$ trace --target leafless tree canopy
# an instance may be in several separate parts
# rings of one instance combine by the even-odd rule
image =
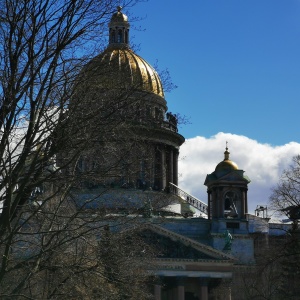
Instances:
[[[296,220],[300,219],[300,155],[293,157],[293,162],[289,169],[285,170],[282,175],[277,186],[273,190],[270,200],[271,208],[278,212],[283,213],[291,219],[296,221]]]
[[[281,216],[284,214],[293,221],[293,225],[291,229],[280,236],[267,235],[262,233],[254,236],[256,260],[257,264],[250,271],[248,270],[243,274],[238,274],[237,276],[240,282],[242,281],[241,287],[244,291],[244,299],[267,299],[271,300],[294,299],[299,299],[299,292],[300,248],[300,244],[298,224],[299,217],[300,199],[299,193],[300,189],[300,156],[293,157],[293,162],[289,169],[284,171],[276,187],[274,188],[270,197],[270,208]]]
[[[49,164],[54,164],[51,160],[64,144],[59,139],[58,131],[63,130],[66,106],[72,94],[74,80],[79,69],[91,53],[83,53],[83,45],[94,36],[96,30],[101,31],[102,25],[106,20],[106,15],[111,12],[113,1],[4,1],[1,5],[0,37],[1,43],[0,61],[1,79],[1,102],[0,113],[1,141],[0,148],[2,160],[0,165],[2,177],[1,184],[1,190],[3,202],[3,211],[1,217],[1,232],[5,230],[16,213],[18,207],[26,202],[34,187],[39,186],[39,181],[45,178],[41,174]]]
[[[107,138],[109,130],[113,127],[115,132],[120,132],[125,123],[116,121],[110,126],[110,118],[98,106],[98,111],[87,109],[87,113],[70,118],[73,109],[68,109],[70,99],[74,98],[79,75],[83,67],[103,46],[104,32],[107,22],[120,1],[104,0],[75,1],[53,0],[9,0],[0,2],[0,155],[0,203],[1,207],[0,222],[0,299],[7,299],[147,299],[147,291],[144,287],[145,275],[142,270],[143,256],[138,263],[132,259],[141,255],[141,250],[133,240],[134,234],[119,233],[113,234],[103,231],[109,222],[101,211],[93,214],[83,209],[79,209],[69,196],[69,189],[81,181],[80,176],[91,176],[93,172],[78,175],[78,163],[83,153],[91,152],[90,147],[96,137]],[[98,126],[97,136],[93,136],[93,131],[84,131],[88,124],[93,124],[96,117],[99,125],[108,125],[104,131]],[[139,0],[127,0],[124,6],[134,5]],[[119,110],[112,106],[109,114],[118,114]],[[106,166],[105,172],[109,173],[113,166]],[[122,101],[127,98],[122,94]],[[121,99],[119,93],[115,98]]]

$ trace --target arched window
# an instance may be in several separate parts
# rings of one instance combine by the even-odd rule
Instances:
[[[224,210],[226,211],[230,210],[231,203],[231,199],[227,196],[225,197]]]
[[[115,30],[112,30],[110,35],[110,39],[111,43],[115,43]]]
[[[226,193],[224,199],[224,216],[227,218],[236,218],[238,217],[237,204],[237,196],[235,192],[231,191],[230,191]]]
[[[128,43],[128,31],[126,29],[125,34],[125,43]]]
[[[121,43],[123,42],[123,36],[122,31],[120,28],[118,31],[118,38],[117,36],[118,40],[118,41],[116,42]]]

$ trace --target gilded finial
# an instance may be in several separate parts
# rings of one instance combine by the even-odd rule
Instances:
[[[121,12],[122,8],[123,7],[119,5],[118,7],[117,5],[117,11],[120,12]]]

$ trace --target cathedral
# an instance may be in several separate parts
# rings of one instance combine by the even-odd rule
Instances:
[[[176,115],[169,112],[164,95],[163,85],[158,74],[148,62],[132,51],[129,45],[130,27],[127,17],[118,6],[117,12],[112,15],[109,25],[109,42],[105,51],[92,59],[83,69],[80,74],[75,95],[70,105],[75,114],[82,111],[84,105],[86,114],[93,114],[95,104],[101,113],[93,125],[94,130],[87,130],[90,125],[84,126],[84,134],[98,146],[81,156],[77,171],[88,170],[92,173],[101,175],[80,184],[74,192],[79,202],[94,197],[90,203],[91,207],[100,207],[108,210],[117,207],[118,211],[130,213],[130,208],[136,208],[142,215],[147,216],[147,234],[163,244],[163,255],[156,259],[156,268],[149,266],[149,274],[156,277],[153,293],[156,300],[223,300],[238,299],[232,290],[232,283],[236,284],[239,271],[255,266],[255,245],[253,235],[256,231],[262,232],[261,227],[267,228],[267,217],[252,216],[248,214],[247,193],[250,180],[238,166],[231,159],[228,144],[225,149],[224,158],[206,178],[204,183],[207,188],[207,203],[203,202],[178,187],[178,159],[180,147],[185,140],[178,130]],[[102,202],[94,195],[101,194]],[[261,225],[259,230],[257,224],[258,218]],[[103,132],[104,119],[107,123]],[[86,111],[86,107],[90,107],[90,111]],[[162,222],[154,222],[160,218]]]

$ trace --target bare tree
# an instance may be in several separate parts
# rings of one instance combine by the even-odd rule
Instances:
[[[297,227],[298,220],[300,217],[300,155],[293,157],[293,162],[289,169],[285,170],[282,175],[277,185],[274,189],[270,197],[270,201],[271,209],[275,210],[281,214],[285,214],[289,218],[294,221],[294,229],[298,228]]]
[[[79,51],[79,47],[95,34],[95,30],[105,21],[105,16],[111,9],[111,1],[73,1],[69,2],[61,1],[6,1],[1,3],[1,26],[0,30],[1,48],[1,109],[0,113],[1,141],[0,148],[2,160],[1,165],[1,187],[3,207],[1,217],[0,229],[1,235],[9,228],[11,222],[17,214],[18,208],[27,202],[32,192],[40,182],[45,180],[45,170],[53,164],[53,159],[65,144],[61,139],[64,133],[65,108],[72,94],[72,87],[78,69],[82,65],[84,58]],[[46,176],[51,177],[57,170],[52,169]]]
[[[238,279],[242,281],[239,287],[244,290],[244,299],[265,299],[274,300],[299,299],[298,275],[300,268],[300,254],[298,225],[300,202],[299,192],[300,184],[300,156],[293,157],[293,163],[288,169],[284,171],[276,187],[274,187],[270,198],[270,208],[275,212],[281,216],[285,215],[294,222],[290,230],[279,236],[271,236],[262,234],[258,234],[255,238],[255,251],[257,264],[243,274],[238,274]]]
[[[78,163],[84,153],[88,153],[95,141],[94,130],[86,130],[96,117],[102,131],[96,133],[105,140],[112,131],[119,132],[126,127],[119,118],[110,116],[119,114],[121,100],[125,108],[129,104],[123,100],[129,97],[123,94],[114,95],[114,99],[118,99],[119,103],[106,108],[105,112],[100,108],[71,118],[74,109],[67,109],[70,101],[74,96],[82,68],[101,46],[103,35],[103,28],[118,2],[109,0],[70,1],[38,0],[23,1],[15,0],[7,0],[0,3],[0,129],[0,152],[1,156],[0,169],[0,201],[1,205],[0,224],[0,298],[5,299],[63,299],[70,298],[93,299],[134,299],[130,291],[135,290],[138,299],[147,298],[143,283],[145,277],[139,262],[132,263],[133,257],[142,251],[139,247],[128,248],[128,237],[124,234],[111,237],[110,245],[115,245],[114,257],[104,259],[100,243],[101,231],[109,222],[101,211],[94,214],[85,210],[87,203],[83,203],[80,207],[70,198],[69,190],[84,178],[96,178],[93,167],[84,173],[78,173]],[[114,283],[107,272],[107,267],[113,259],[120,263],[115,272]],[[124,269],[128,271],[134,265],[134,270],[139,270],[135,277],[125,276]],[[114,166],[107,165],[105,170],[97,172],[105,178]],[[117,283],[127,291],[126,295],[120,295]],[[124,5],[132,5],[139,1],[128,1]]]
[[[280,299],[298,299],[299,292],[298,283],[298,276],[300,268],[300,250],[299,227],[298,225],[300,217],[300,155],[293,157],[292,165],[288,169],[284,171],[277,185],[273,190],[270,199],[271,208],[276,211],[287,216],[292,222],[292,227],[286,234],[286,238],[284,242],[281,242],[282,250],[274,254],[273,260],[280,263],[280,272],[281,276],[280,287]]]

